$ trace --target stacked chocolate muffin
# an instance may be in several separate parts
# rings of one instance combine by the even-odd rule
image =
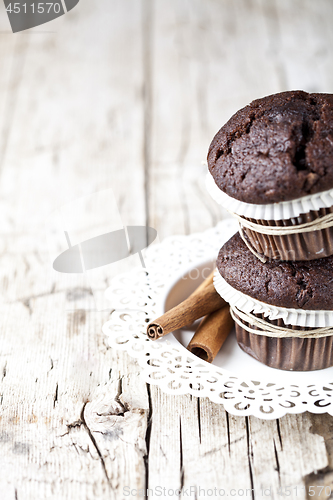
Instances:
[[[207,186],[213,197],[239,220],[239,232],[221,248],[217,261],[217,270],[214,281],[215,287],[222,297],[229,302],[236,325],[236,333],[239,346],[250,355],[269,366],[287,370],[314,370],[333,366],[333,94],[309,94],[298,90],[269,96],[255,101],[235,114],[220,130],[213,139],[208,154],[209,175]]]

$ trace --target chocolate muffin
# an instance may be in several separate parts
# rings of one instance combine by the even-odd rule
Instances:
[[[208,167],[218,187],[230,196],[246,203],[265,204],[290,200],[333,188],[333,94],[311,94],[301,91],[291,91],[273,95],[256,100],[236,113],[216,134],[210,146],[208,156]]]
[[[293,262],[272,261],[265,263],[260,262],[250,251],[237,232],[221,249],[217,259],[217,274],[214,280],[215,287],[225,300],[229,302],[236,322],[236,334],[238,343],[243,350],[258,360],[272,367],[289,370],[314,370],[333,366],[333,328],[329,328],[333,323],[333,256],[309,262]]]
[[[280,260],[311,260],[333,255],[333,94],[311,94],[301,91],[291,91],[273,95],[256,100],[236,113],[215,135],[208,152],[208,169],[218,189],[223,193],[221,203],[229,210],[231,205],[241,224],[243,236],[255,253],[265,257]]]

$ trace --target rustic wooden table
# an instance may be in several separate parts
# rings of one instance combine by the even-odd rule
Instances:
[[[107,266],[89,277],[57,273],[52,269],[48,239],[50,213],[74,200],[106,188],[113,189],[124,224],[148,224],[158,230],[159,239],[175,234],[187,234],[209,228],[226,215],[205,193],[203,161],[214,133],[238,109],[255,98],[287,89],[333,93],[333,3],[326,0],[233,0],[141,0],[107,0],[92,2],[82,1],[70,13],[46,25],[13,36],[2,5],[0,31],[0,199],[1,239],[0,434],[0,499],[8,500],[141,498],[147,486],[156,495],[155,487],[192,490],[191,498],[204,498],[207,488],[225,489],[225,496],[279,499],[292,486],[291,498],[328,498],[318,485],[333,487],[333,418],[327,415],[289,415],[274,421],[229,416],[219,404],[189,396],[169,396],[142,381],[138,365],[127,355],[108,348],[101,327],[110,316],[110,306],[96,307],[113,275],[125,269],[124,262]],[[108,220],[94,220],[89,203],[80,204],[82,226],[73,229],[71,237],[79,241],[95,232],[100,235]],[[193,494],[193,486],[203,489]]]

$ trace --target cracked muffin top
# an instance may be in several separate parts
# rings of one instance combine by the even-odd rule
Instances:
[[[271,261],[263,263],[254,256],[237,233],[221,248],[217,260],[217,267],[221,275],[232,287],[245,294],[262,302],[281,307],[311,310],[333,310],[333,256],[312,261],[287,262],[283,261]]]
[[[208,167],[218,187],[231,197],[247,203],[266,204],[290,200],[327,190],[333,187],[333,94],[311,94],[301,91],[288,91],[258,99],[234,114],[215,136],[210,146],[208,154]]]

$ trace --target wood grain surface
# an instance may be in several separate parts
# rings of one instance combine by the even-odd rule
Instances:
[[[0,7],[0,283],[1,290],[0,373],[0,500],[122,499],[154,495],[154,487],[191,490],[189,498],[205,498],[200,489],[218,488],[227,492],[243,490],[234,497],[264,498],[263,491],[269,490],[270,498],[279,499],[287,487],[295,488],[289,498],[328,498],[317,486],[328,486],[333,490],[333,419],[327,415],[288,415],[275,422],[228,415],[220,405],[189,396],[169,396],[143,382],[138,365],[125,353],[112,351],[106,344],[101,328],[112,312],[102,295],[114,275],[140,263],[138,255],[84,275],[57,274],[52,268],[52,254],[67,247],[64,235],[52,246],[50,242],[52,213],[83,197],[78,211],[82,224],[69,231],[74,243],[101,233],[108,227],[108,210],[99,218],[84,197],[104,189],[111,189],[125,225],[147,223],[158,230],[159,239],[175,234],[187,234],[209,228],[226,215],[204,191],[205,159],[210,141],[222,124],[238,109],[257,97],[292,88],[318,92],[333,92],[333,2],[325,0],[101,0],[94,2],[82,1],[69,13],[46,25],[13,35],[2,3]],[[314,497],[308,487],[316,486]]]

